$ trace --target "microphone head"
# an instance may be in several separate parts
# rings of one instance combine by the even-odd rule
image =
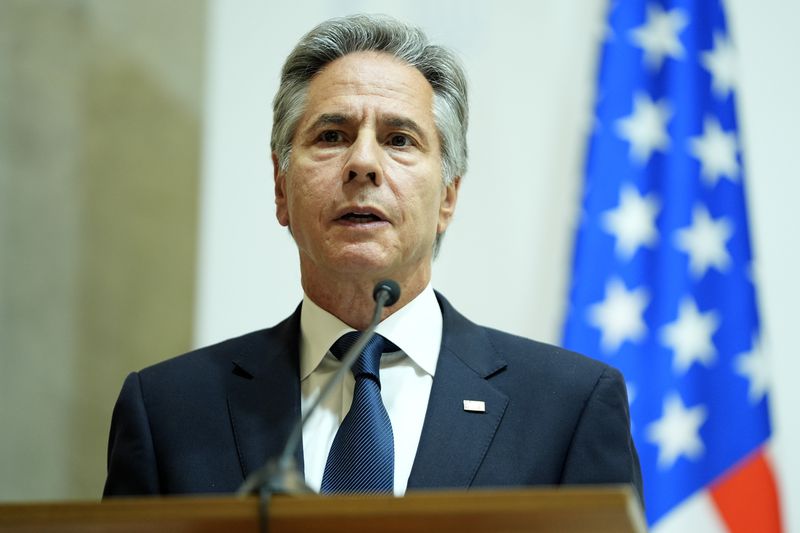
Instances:
[[[400,297],[401,291],[398,283],[393,280],[387,279],[379,282],[375,285],[373,292],[373,297],[377,302],[378,296],[382,292],[384,292],[388,295],[384,304],[387,307],[396,303]]]

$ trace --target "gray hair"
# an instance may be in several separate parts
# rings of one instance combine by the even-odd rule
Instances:
[[[288,57],[283,67],[280,86],[273,103],[273,121],[271,149],[277,155],[279,168],[284,171],[288,168],[294,133],[305,110],[307,90],[312,78],[329,63],[350,53],[367,51],[384,52],[402,60],[419,70],[431,85],[434,91],[433,112],[441,148],[443,183],[449,186],[456,177],[464,176],[467,166],[467,149],[466,136],[468,121],[467,82],[463,69],[455,55],[448,49],[430,43],[422,30],[387,16],[362,14],[328,20],[320,24],[303,37]]]

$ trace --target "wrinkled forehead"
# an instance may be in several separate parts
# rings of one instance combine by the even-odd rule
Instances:
[[[311,79],[308,88],[304,121],[315,120],[318,115],[335,113],[354,115],[365,113],[387,113],[413,115],[413,120],[433,127],[433,88],[419,70],[404,61],[389,54],[377,52],[358,52],[346,55],[328,64]]]

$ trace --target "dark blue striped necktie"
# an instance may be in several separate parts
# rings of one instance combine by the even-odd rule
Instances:
[[[383,352],[399,349],[377,333],[366,345],[352,369],[355,379],[355,385],[351,407],[339,428],[329,453],[321,485],[321,493],[392,493],[394,476],[394,443],[391,422],[380,395],[380,359]],[[330,350],[337,358],[341,358],[359,337],[360,332],[351,332],[342,336]]]

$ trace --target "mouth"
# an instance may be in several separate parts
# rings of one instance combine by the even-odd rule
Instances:
[[[383,220],[376,215],[369,213],[362,213],[350,212],[352,213],[347,213],[338,219],[348,222],[359,224],[374,222],[379,222]]]
[[[349,224],[358,225],[363,225],[383,222],[387,222],[387,219],[383,213],[376,209],[372,208],[350,208],[343,210],[336,220]]]

